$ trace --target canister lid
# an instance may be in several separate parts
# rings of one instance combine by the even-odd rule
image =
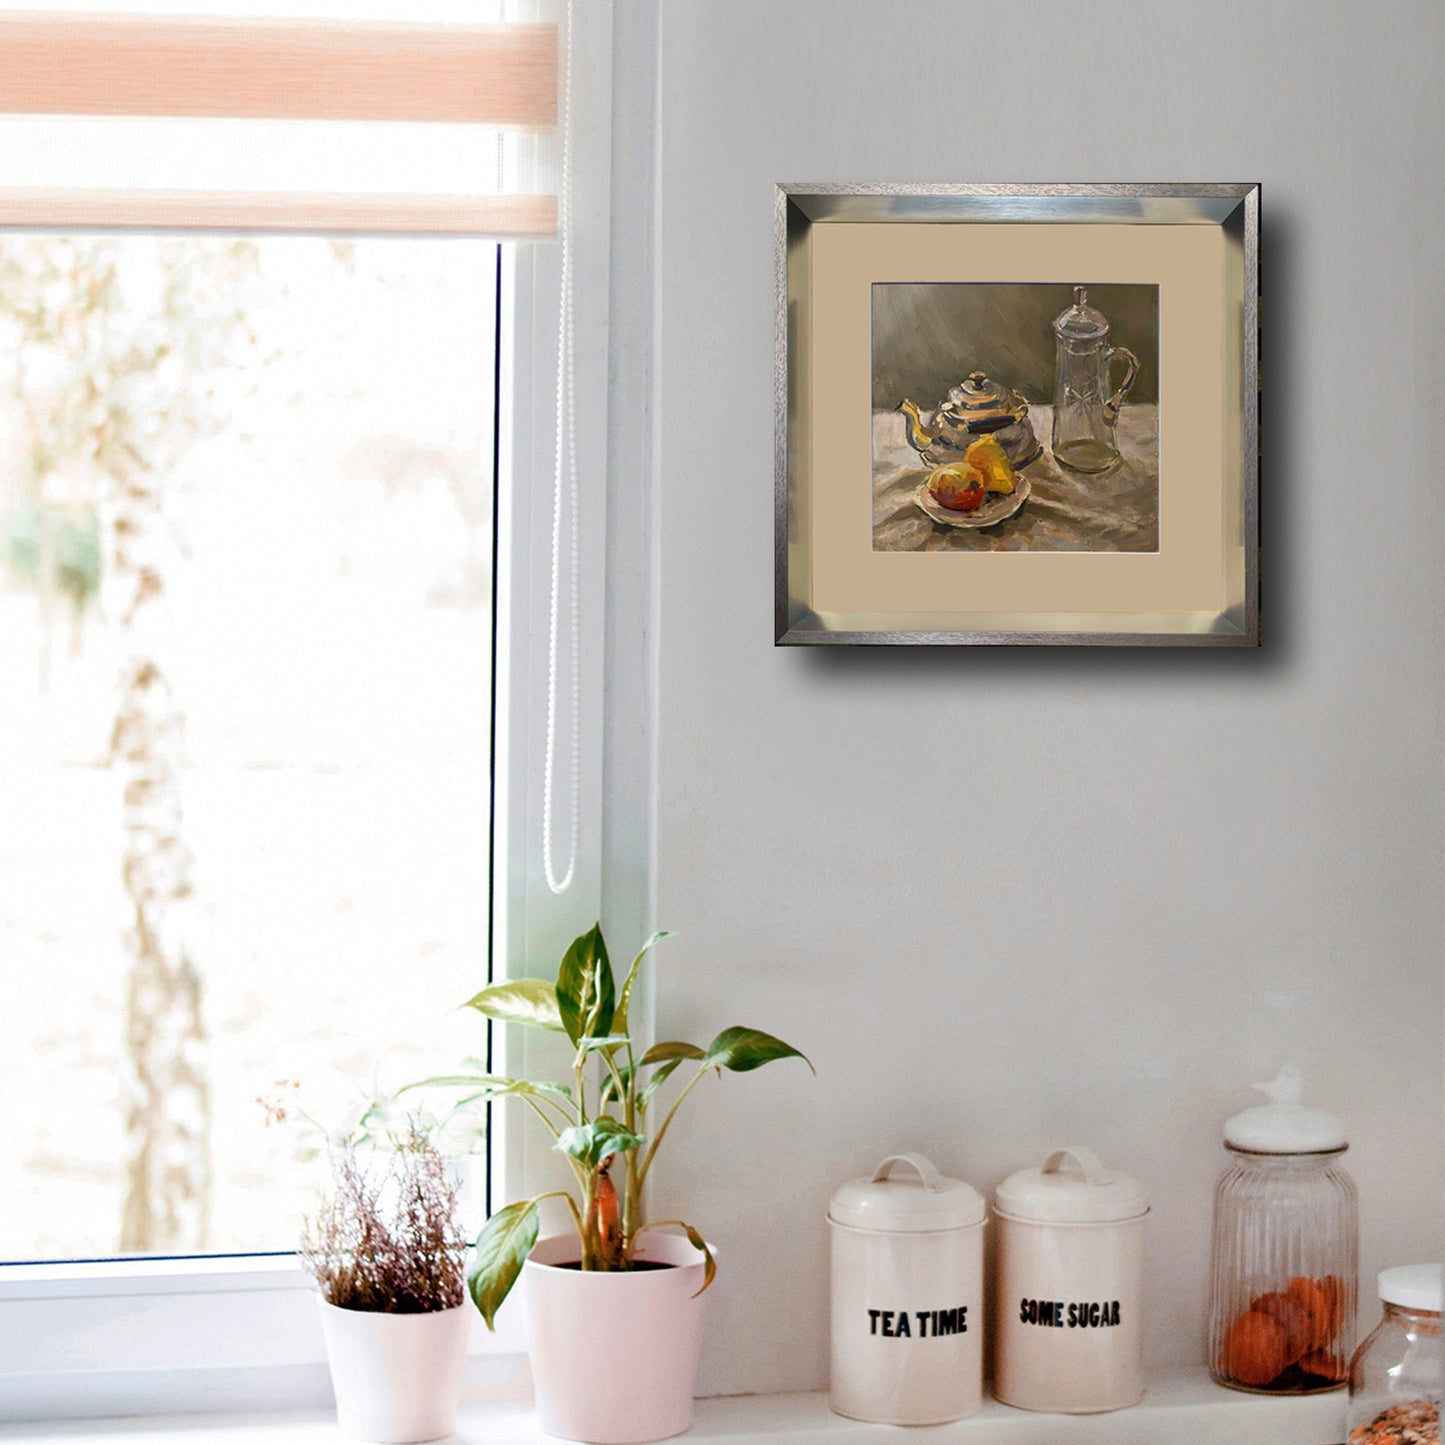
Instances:
[[[1267,1096],[1271,1102],[1244,1110],[1228,1119],[1224,1127],[1224,1138],[1227,1145],[1246,1152],[1274,1154],[1321,1153],[1342,1150],[1347,1147],[1345,1124],[1337,1116],[1301,1105],[1302,1081],[1297,1071],[1286,1068],[1270,1083],[1251,1086]]]
[[[1442,1267],[1437,1263],[1398,1266],[1382,1270],[1378,1276],[1378,1291],[1382,1302],[1417,1311],[1440,1313],[1442,1308]]]
[[[880,1163],[872,1176],[849,1181],[837,1189],[830,1202],[829,1217],[833,1222],[859,1228],[896,1233],[933,1231],[974,1225],[984,1221],[986,1211],[983,1197],[964,1181],[943,1176],[926,1156],[910,1153],[889,1156]],[[894,1164],[907,1164],[918,1177],[891,1177]]]
[[[1020,1170],[1007,1177],[996,1190],[995,1205],[1000,1214],[1029,1221],[1083,1223],[1111,1222],[1139,1217],[1148,1212],[1147,1192],[1136,1179],[1105,1167],[1092,1151],[1077,1145],[1055,1150],[1041,1168]]]

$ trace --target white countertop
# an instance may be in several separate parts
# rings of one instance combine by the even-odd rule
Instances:
[[[1073,1445],[1078,1442],[1118,1445],[1339,1445],[1344,1440],[1345,1397],[1342,1392],[1310,1397],[1262,1397],[1216,1387],[1202,1368],[1154,1374],[1144,1401],[1130,1409],[1101,1416],[1034,1415],[987,1400],[980,1414],[954,1424],[909,1429],[853,1422],[831,1414],[823,1393],[705,1399],[697,1403],[694,1427],[684,1439],[719,1445],[752,1445],[779,1439],[797,1445],[925,1445],[929,1442],[957,1442],[961,1445]],[[49,1445],[68,1440],[108,1440],[124,1445],[334,1445],[342,1438],[328,1411],[247,1415],[185,1416],[0,1426],[0,1440]],[[513,1405],[464,1407],[455,1439],[459,1445],[532,1445],[545,1440],[529,1408]]]

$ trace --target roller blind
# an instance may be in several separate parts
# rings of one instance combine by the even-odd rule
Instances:
[[[13,11],[0,12],[0,224],[148,229],[184,224],[230,230],[275,229],[453,233],[513,238],[547,238],[557,231],[558,25],[548,20],[522,19],[466,24],[333,18],[290,19]]]

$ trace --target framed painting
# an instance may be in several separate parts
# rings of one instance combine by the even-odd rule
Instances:
[[[999,185],[779,185],[776,195],[775,556],[777,644],[1010,644],[1258,646],[1258,185],[1248,184]]]

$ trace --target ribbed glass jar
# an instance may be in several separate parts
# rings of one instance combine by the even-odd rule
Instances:
[[[1215,1189],[1209,1324],[1209,1363],[1214,1380],[1232,1388],[1266,1394],[1311,1394],[1343,1388],[1352,1351],[1357,1308],[1358,1212],[1355,1184],[1337,1162],[1344,1148],[1307,1153],[1256,1153],[1225,1144],[1233,1158]]]

